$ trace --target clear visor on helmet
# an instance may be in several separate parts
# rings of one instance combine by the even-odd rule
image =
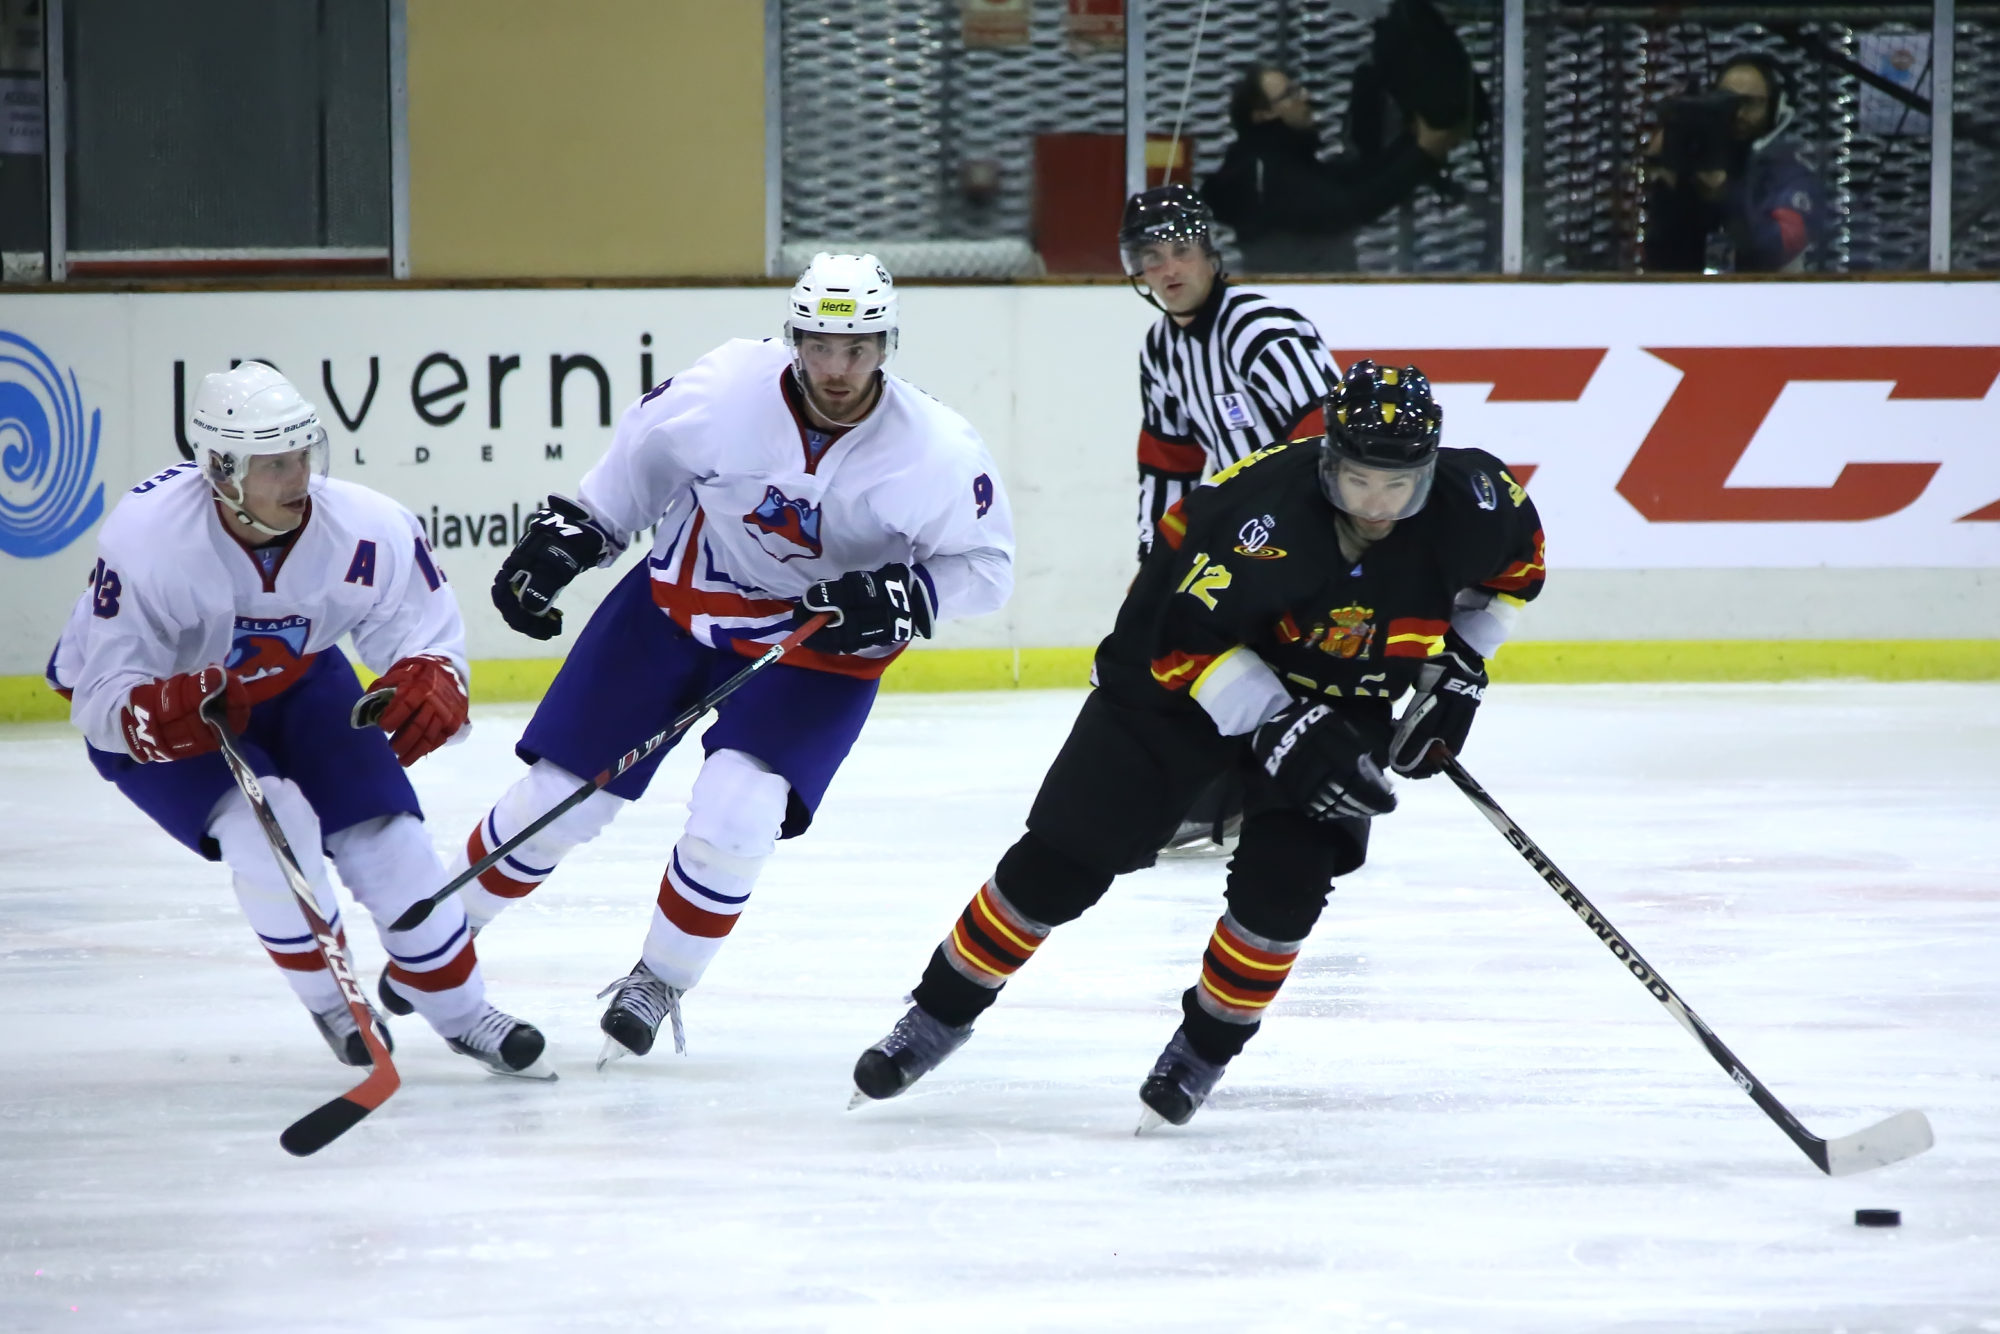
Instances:
[[[1356,519],[1373,522],[1401,520],[1420,512],[1426,502],[1435,471],[1436,455],[1432,454],[1418,464],[1403,467],[1360,462],[1330,447],[1321,452],[1320,475],[1324,493],[1336,508]]]
[[[238,503],[248,501],[279,506],[303,499],[320,490],[329,474],[330,448],[325,430],[316,426],[304,437],[305,443],[291,449],[272,452],[245,452],[247,446],[212,445],[203,469],[215,491]]]
[[[1161,228],[1161,234],[1150,235],[1121,244],[1120,252],[1128,277],[1143,277],[1150,270],[1155,271],[1173,261],[1188,261],[1206,255],[1205,236],[1199,231]]]

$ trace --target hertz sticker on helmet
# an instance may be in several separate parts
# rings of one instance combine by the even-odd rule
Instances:
[[[823,317],[831,316],[850,317],[855,316],[857,309],[857,302],[852,299],[821,297],[818,302],[817,315]]]

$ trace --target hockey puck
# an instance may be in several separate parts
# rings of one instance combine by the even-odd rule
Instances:
[[[1899,1211],[1894,1209],[1878,1209],[1864,1208],[1855,1210],[1854,1221],[1856,1225],[1866,1227],[1895,1227],[1900,1226],[1901,1219]]]

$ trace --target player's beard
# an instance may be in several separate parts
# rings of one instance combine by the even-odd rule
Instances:
[[[803,396],[813,412],[827,422],[837,426],[849,426],[860,420],[873,408],[880,394],[882,382],[882,372],[878,370],[871,373],[868,381],[855,395],[850,403],[843,407],[831,407],[821,396],[822,391],[802,365],[795,365],[794,372],[803,389]]]

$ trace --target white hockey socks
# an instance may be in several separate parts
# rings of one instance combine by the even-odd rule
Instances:
[[[575,847],[597,836],[630,801],[599,790],[508,854],[461,890],[458,896],[474,929],[481,929],[509,904],[527,896],[552,873],[563,856]],[[585,781],[548,761],[539,761],[503,795],[473,829],[462,851],[452,860],[447,878],[453,878],[573,793]]]
[[[206,831],[220,846],[223,861],[231,868],[236,896],[247,920],[299,999],[316,1014],[338,1006],[343,1000],[338,984],[328,970],[301,909],[288,884],[261,824],[241,792],[232,789],[219,803]],[[322,854],[319,819],[298,787],[287,779],[264,776],[260,780],[268,803],[298,861],[321,913],[345,949],[344,931]]]
[[[443,884],[446,875],[421,819],[406,813],[364,821],[327,837],[326,844],[342,881],[375,921],[380,939],[390,958],[388,979],[443,1038],[461,1037],[483,1013],[485,998],[483,979],[464,912],[456,897],[443,901],[418,927],[400,933],[387,928],[405,909]]]
[[[790,785],[756,759],[740,751],[721,750],[708,757],[694,783],[689,802],[689,819],[664,875],[641,958],[664,982],[683,991],[694,987],[736,923],[765,862],[774,850],[787,805]]]

